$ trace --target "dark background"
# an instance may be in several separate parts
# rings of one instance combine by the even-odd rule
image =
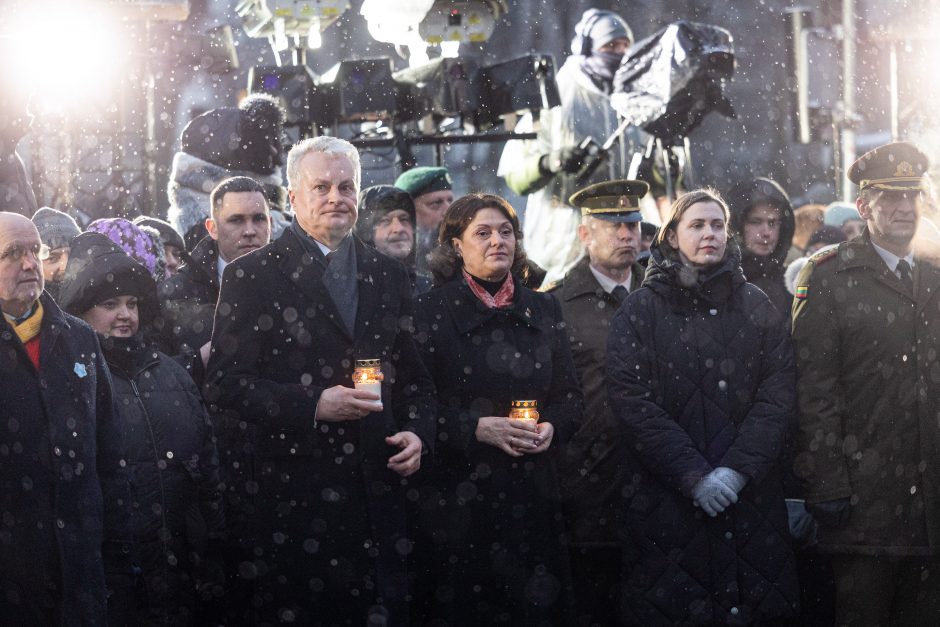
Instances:
[[[165,216],[167,175],[184,124],[195,115],[215,106],[234,105],[245,92],[249,66],[274,62],[267,41],[247,38],[233,9],[234,0],[192,0],[187,22],[154,24],[147,33],[142,25],[130,25],[140,49],[134,52],[135,70],[127,75],[112,109],[78,120],[37,119],[21,150],[31,169],[42,204],[79,209],[91,216],[150,212]],[[645,0],[584,2],[510,0],[510,12],[498,21],[492,39],[479,46],[461,48],[461,54],[479,56],[486,65],[533,52],[551,53],[559,68],[568,54],[573,28],[584,10],[592,6],[617,11],[629,22],[638,41],[674,20],[687,19],[726,27],[734,37],[737,70],[726,91],[738,114],[734,120],[712,113],[690,136],[695,182],[726,189],[739,178],[761,175],[778,179],[796,201],[830,202],[836,194],[831,135],[825,131],[812,144],[800,145],[792,142],[784,12],[796,3],[777,0],[738,1]],[[919,106],[917,96],[930,82],[930,59],[910,26],[933,15],[929,0],[890,3],[856,2],[858,18],[857,97],[860,117],[857,125],[859,153],[889,139],[887,40],[913,38],[900,48],[903,112],[901,135],[932,141],[933,119],[931,101]],[[841,43],[838,38],[842,2],[803,2],[813,13],[814,21],[830,35],[811,38],[811,98],[826,108],[836,108],[841,92]],[[361,0],[353,0],[351,9],[323,34],[323,47],[309,51],[308,65],[319,75],[342,59],[392,56],[398,69],[408,66],[389,45],[373,41],[359,12]],[[519,209],[525,205],[494,174],[502,147],[499,143],[445,148],[443,161],[454,177],[457,193],[482,190],[505,194]],[[217,74],[206,48],[208,30],[230,24],[237,46],[240,68]],[[363,158],[363,185],[392,182],[400,171],[394,150],[380,149]],[[156,146],[145,147],[145,67],[154,73]],[[153,163],[156,194],[150,199],[145,185],[148,161]],[[433,148],[415,148],[419,164],[434,164]]]

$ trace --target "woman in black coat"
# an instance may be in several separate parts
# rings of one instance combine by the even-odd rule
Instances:
[[[559,307],[554,297],[525,289],[519,276],[527,261],[519,241],[521,230],[513,208],[497,195],[473,194],[456,200],[446,212],[430,265],[438,288],[419,297],[416,308],[416,340],[437,388],[439,416],[433,463],[417,474],[420,481],[417,575],[419,596],[412,615],[415,622],[442,625],[506,624],[510,625],[565,624],[569,621],[570,582],[555,469],[555,454],[580,421],[581,397]],[[518,427],[507,418],[513,400],[537,400],[540,419],[537,427]]]
[[[156,305],[156,285],[148,272],[106,237],[97,233],[84,233],[73,239],[70,257],[60,292],[60,304],[65,310],[84,319],[98,334],[113,380],[115,412],[121,432],[132,491],[133,509],[132,522],[145,593],[125,605],[112,603],[108,622],[113,625],[187,625],[199,622],[194,615],[197,589],[196,575],[211,571],[205,561],[208,543],[222,534],[224,525],[215,446],[201,397],[187,370],[145,341],[142,330],[154,317]]]
[[[655,243],[643,287],[630,295],[614,317],[608,341],[608,390],[611,407],[626,431],[630,483],[625,487],[626,515],[624,612],[627,623],[644,625],[709,624],[749,625],[791,616],[798,610],[798,592],[781,481],[780,458],[788,425],[794,413],[794,364],[789,338],[780,315],[763,292],[743,279],[738,249],[727,233],[728,209],[717,194],[701,189],[679,198]]]

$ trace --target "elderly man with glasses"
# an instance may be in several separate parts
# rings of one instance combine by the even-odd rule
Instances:
[[[0,536],[0,613],[9,624],[104,624],[106,617],[106,569],[113,577],[108,584],[132,584],[131,539],[124,522],[129,518],[129,494],[121,467],[119,442],[113,416],[111,382],[95,333],[83,322],[61,311],[44,289],[42,262],[50,253],[32,222],[19,214],[0,212],[0,357],[0,494],[0,509],[5,517]]]

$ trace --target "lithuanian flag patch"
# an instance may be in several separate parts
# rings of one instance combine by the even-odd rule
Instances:
[[[808,294],[808,286],[796,286],[795,296],[796,298],[802,300],[807,298]]]

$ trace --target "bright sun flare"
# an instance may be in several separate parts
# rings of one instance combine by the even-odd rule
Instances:
[[[101,2],[72,0],[66,2],[24,2],[0,12],[0,46],[4,58],[15,60],[8,69],[17,88],[26,88],[33,96],[33,102],[55,108],[80,108],[98,102],[110,93],[124,72],[131,51],[130,42],[126,39],[127,26],[120,23]]]

